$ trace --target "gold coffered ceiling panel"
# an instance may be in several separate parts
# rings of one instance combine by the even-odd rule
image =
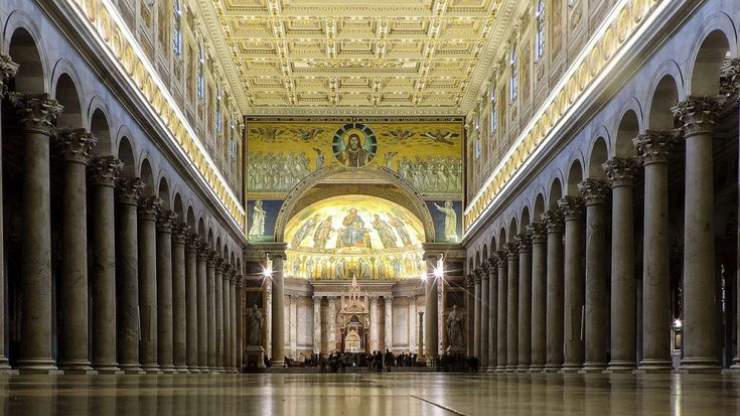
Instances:
[[[482,56],[488,47],[497,9],[501,0],[212,0],[214,4],[243,87],[247,104],[252,113],[295,113],[320,109],[324,111],[355,109],[361,111],[404,110],[409,113],[440,112],[459,114],[471,90],[475,93],[480,86],[470,84],[477,66],[487,64]]]

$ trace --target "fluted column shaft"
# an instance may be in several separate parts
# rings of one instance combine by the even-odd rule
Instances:
[[[137,205],[143,189],[143,182],[138,178],[123,178],[118,181],[117,194],[117,212],[116,250],[117,254],[116,265],[116,281],[118,332],[118,360],[121,370],[128,373],[138,373],[142,372],[139,353],[140,325],[139,303],[138,238],[138,230]]]
[[[122,168],[121,162],[110,156],[94,159],[90,167],[92,178],[92,245],[95,249],[93,253],[92,276],[93,326],[93,337],[92,341],[93,351],[93,366],[99,372],[115,372],[119,371],[117,360],[116,341],[116,289],[115,206],[114,194],[115,180]]]
[[[674,108],[675,115],[683,124],[686,154],[685,161],[685,186],[683,280],[683,315],[684,345],[681,366],[682,370],[719,370],[720,339],[718,332],[719,306],[715,271],[714,216],[714,193],[713,134],[717,117],[725,103],[714,97],[689,97]]]
[[[171,211],[162,211],[158,216],[156,245],[157,253],[157,286],[156,290],[157,296],[158,359],[161,372],[175,372],[173,349],[173,292],[172,269],[172,224],[176,215]]]
[[[610,303],[611,315],[610,331],[611,351],[608,370],[613,372],[620,371],[632,371],[636,365],[636,332],[635,323],[636,317],[634,245],[633,184],[637,166],[633,159],[623,158],[613,158],[603,165],[612,189],[611,276],[611,299]]]
[[[57,102],[46,95],[29,96],[14,93],[10,98],[17,109],[25,142],[23,186],[23,229],[20,289],[23,300],[21,319],[21,334],[18,368],[23,372],[48,372],[56,369],[52,353],[51,239],[49,141],[50,132],[55,121],[62,108]]]
[[[563,362],[563,281],[563,240],[564,222],[562,214],[559,208],[553,207],[543,216],[547,229],[547,271],[546,275],[547,285],[546,314],[546,359],[545,372],[559,371]]]
[[[199,372],[199,333],[198,308],[199,304],[198,293],[198,246],[197,235],[191,234],[188,238],[186,252],[186,319],[187,327],[186,336],[187,342],[186,346],[187,364],[189,371],[194,372]]]
[[[583,363],[583,343],[581,336],[582,309],[584,305],[584,244],[583,215],[584,207],[583,200],[577,197],[567,196],[559,200],[559,205],[564,214],[565,220],[564,269],[564,356],[563,371],[578,371]]]
[[[8,90],[8,81],[15,77],[19,66],[7,56],[0,53],[0,127],[2,124],[2,101],[7,96]],[[5,333],[6,323],[6,307],[0,308],[0,370],[10,370],[8,358]],[[3,221],[0,221],[0,264],[5,264],[4,255],[4,249],[1,243],[4,239]],[[3,193],[2,182],[2,159],[0,156],[0,218],[3,218],[3,204],[2,197]],[[0,296],[5,296],[6,278],[5,273],[0,273]],[[0,131],[0,149],[2,144],[2,131]],[[87,362],[87,353],[84,358]],[[86,365],[89,367],[89,360]]]
[[[497,259],[492,257],[487,260],[489,268],[488,301],[487,327],[488,329],[488,371],[492,371],[497,364],[497,333],[498,295],[498,274]]]
[[[516,369],[518,357],[518,296],[518,281],[519,277],[518,256],[518,242],[513,242],[508,244],[507,262],[508,266],[507,279],[508,277],[507,288],[507,361],[506,366],[507,370],[512,371]]]
[[[547,331],[546,320],[547,290],[547,266],[546,262],[547,254],[547,231],[544,223],[532,223],[529,227],[532,238],[532,267],[531,271],[532,281],[531,338],[531,360],[530,371],[534,372],[538,372],[544,369],[547,349],[546,336]]]
[[[608,245],[607,204],[610,191],[608,184],[604,181],[593,179],[587,179],[579,185],[586,207],[586,256],[585,279],[586,292],[585,307],[585,360],[582,371],[601,372],[606,368],[608,347],[607,341],[609,321],[607,285],[609,264],[603,260],[608,258]]]
[[[61,272],[58,289],[59,315],[59,367],[68,372],[90,372],[92,368],[89,360],[88,301],[88,283],[87,200],[86,169],[90,153],[96,141],[91,135],[83,130],[61,132],[59,136],[63,147],[64,161],[64,177],[62,235],[62,244],[65,248],[65,254],[62,258]]]
[[[197,319],[198,367],[201,372],[208,372],[208,356],[209,352],[208,339],[209,330],[207,310],[208,298],[208,274],[207,270],[208,252],[205,242],[199,241],[197,251],[197,271],[196,275],[197,297]]]
[[[172,243],[172,269],[173,341],[173,351],[174,365],[177,372],[187,372],[187,325],[186,302],[186,259],[185,254],[188,229],[186,225],[182,223],[178,223],[173,226]]]
[[[490,360],[488,352],[488,342],[489,338],[488,331],[488,323],[490,302],[488,297],[489,291],[489,282],[490,282],[488,265],[476,270],[476,272],[480,277],[480,295],[481,299],[480,316],[480,361],[480,368],[486,368],[489,366]]]
[[[159,204],[158,198],[154,197],[140,198],[138,216],[138,247],[139,283],[141,326],[140,357],[143,369],[147,372],[159,372],[158,356],[157,279],[156,261],[157,257],[156,238],[156,221]]]
[[[671,322],[670,299],[669,252],[668,174],[667,163],[668,155],[675,142],[675,138],[672,133],[649,131],[633,140],[644,166],[644,210],[643,299],[642,303],[643,317],[642,323],[643,335],[642,358],[639,369],[647,371],[666,371],[671,369],[670,344],[670,326]]]
[[[272,359],[272,367],[283,367],[285,354],[284,352],[285,346],[284,338],[285,334],[284,327],[284,316],[285,312],[284,303],[284,278],[283,273],[284,253],[275,253],[272,255],[273,263],[272,288]],[[333,351],[335,347],[329,344],[329,352]]]
[[[214,252],[210,251],[207,264],[207,311],[208,357],[208,366],[210,371],[217,371],[216,356],[217,352],[216,347],[216,278],[217,258]]]
[[[497,336],[496,371],[504,371],[508,362],[507,357],[508,344],[507,339],[507,310],[508,304],[507,297],[508,275],[507,271],[508,263],[506,250],[497,252],[498,258],[498,268],[497,311]]]
[[[477,271],[473,271],[474,279],[474,352],[474,356],[477,357],[481,362],[483,357],[482,350],[482,306],[481,275]]]
[[[531,312],[532,308],[531,299],[531,271],[532,267],[531,256],[531,242],[529,234],[526,231],[520,238],[518,249],[519,260],[518,263],[519,268],[518,273],[518,345],[517,350],[518,354],[517,369],[521,371],[529,369],[531,358]]]

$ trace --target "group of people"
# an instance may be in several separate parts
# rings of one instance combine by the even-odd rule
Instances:
[[[285,367],[296,367],[319,368],[323,371],[341,372],[348,368],[364,367],[378,371],[391,371],[391,368],[398,367],[407,367],[424,366],[424,363],[417,363],[417,354],[405,353],[394,355],[390,350],[383,351],[375,351],[371,354],[334,352],[327,357],[314,353],[308,356],[304,356],[301,352],[297,360],[285,357]]]

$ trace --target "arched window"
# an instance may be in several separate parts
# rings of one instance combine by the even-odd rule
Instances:
[[[173,0],[173,53],[175,57],[180,58],[182,54],[183,41],[182,30],[182,26],[181,22],[182,18],[181,0]]]
[[[496,88],[494,84],[490,91],[490,132],[492,136],[496,133],[498,125],[497,120],[498,116],[497,111],[497,103]]]
[[[510,58],[511,77],[510,84],[510,98],[512,102],[516,100],[518,96],[518,57],[517,53],[516,46],[512,46]]]
[[[205,52],[202,44],[199,44],[198,57],[197,85],[197,95],[200,100],[205,99],[205,76],[204,72],[205,66]]]
[[[536,11],[536,28],[535,51],[535,60],[538,62],[544,57],[546,36],[545,31],[545,0],[538,0]]]

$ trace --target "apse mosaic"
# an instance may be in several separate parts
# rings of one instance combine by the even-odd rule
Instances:
[[[424,239],[424,229],[420,220],[406,208],[382,198],[360,195],[345,195],[325,199],[305,208],[288,221],[284,238],[288,244],[286,270],[289,277],[317,280],[357,279],[364,280],[396,280],[418,277],[424,269],[422,243]]]
[[[399,122],[356,122],[268,121],[247,121],[247,192],[251,199],[281,199],[302,179],[311,173],[326,166],[341,165],[352,168],[386,168],[395,172],[426,199],[442,199],[461,200],[463,188],[463,168],[462,155],[464,132],[462,123],[458,121],[444,122],[409,121]]]

